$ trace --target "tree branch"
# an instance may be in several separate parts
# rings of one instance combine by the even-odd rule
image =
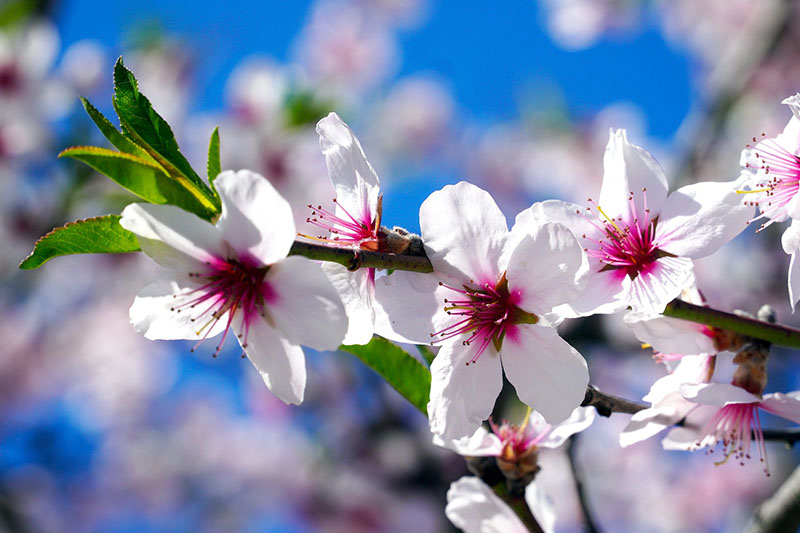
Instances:
[[[295,241],[290,250],[289,255],[297,255],[320,261],[334,262],[340,264],[353,271],[363,268],[369,268],[402,270],[423,273],[430,273],[434,271],[429,259],[424,255],[398,254],[371,251],[351,248],[337,247],[299,241]]]
[[[778,533],[796,531],[800,525],[800,467],[798,467],[777,491],[774,495],[762,503],[756,510],[745,530],[746,533]]]
[[[576,433],[570,437],[566,445],[568,457],[575,484],[579,502],[584,515],[584,519],[587,533],[601,533],[601,530],[597,524],[588,502],[588,494],[585,486],[583,482],[583,477],[577,466],[575,449],[580,434]]]
[[[629,400],[602,392],[590,383],[587,387],[585,397],[581,405],[584,407],[593,406],[601,416],[608,417],[613,413],[619,413],[634,414],[649,407],[648,405],[643,403]]]

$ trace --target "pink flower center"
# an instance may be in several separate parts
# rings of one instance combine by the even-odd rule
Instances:
[[[780,221],[789,216],[786,206],[797,193],[800,186],[800,158],[796,155],[789,152],[772,139],[758,143],[755,148],[755,157],[761,160],[761,165],[759,169],[763,174],[762,180],[756,183],[756,188],[752,191],[741,191],[756,194],[758,199],[747,203],[759,208],[760,214],[747,223],[764,218],[771,219],[761,225],[758,231],[762,230],[776,220]],[[746,163],[746,167],[751,167],[750,163]]]
[[[758,413],[759,402],[730,404],[719,409],[706,424],[700,432],[702,436],[695,443],[696,449],[706,446],[710,447],[708,453],[712,453],[718,443],[722,442],[722,451],[724,458],[716,464],[723,464],[733,456],[743,466],[745,459],[750,459],[752,441],[755,440],[760,460],[764,465],[764,472],[769,475],[765,443]]]
[[[16,92],[21,89],[22,83],[19,71],[15,63],[12,62],[0,65],[0,93],[10,94]]]
[[[306,207],[312,210],[311,216],[306,221],[329,232],[332,238],[318,237],[340,245],[360,245],[366,241],[377,241],[378,237],[379,220],[371,220],[367,213],[358,218],[350,214],[337,200],[333,199],[344,214],[346,218],[341,217],[319,206],[315,208],[310,204]]]
[[[462,335],[469,335],[461,344],[468,346],[475,342],[479,344],[474,356],[465,364],[469,365],[477,360],[492,342],[496,350],[500,351],[505,334],[513,334],[515,325],[522,323],[538,323],[538,317],[519,308],[518,304],[521,298],[519,291],[509,291],[505,273],[496,285],[486,283],[480,288],[472,288],[465,285],[461,289],[440,283],[438,284],[459,294],[455,299],[444,299],[444,310],[448,315],[460,317],[457,322],[431,335],[435,339],[431,344],[444,341]]]
[[[191,321],[198,322],[200,326],[196,333],[200,338],[191,351],[204,341],[220,320],[225,320],[225,330],[213,356],[218,355],[236,316],[240,318],[239,337],[242,348],[246,349],[249,330],[253,320],[260,318],[268,318],[266,304],[273,302],[277,296],[265,277],[269,268],[250,258],[228,259],[216,258],[207,263],[206,271],[188,274],[200,285],[188,293],[191,298],[171,308],[175,313],[188,312],[193,314]]]
[[[650,272],[656,260],[666,254],[658,249],[658,244],[655,239],[656,219],[650,219],[646,198],[646,190],[642,189],[644,201],[644,216],[641,220],[637,214],[633,192],[629,193],[630,218],[631,222],[626,222],[622,216],[615,218],[609,218],[598,204],[594,206],[602,216],[600,222],[592,221],[592,225],[598,229],[601,235],[597,240],[583,233],[582,238],[592,243],[591,247],[583,248],[587,255],[603,264],[601,271],[610,270],[620,270],[631,279],[635,279],[639,274]],[[593,203],[590,198],[588,202]]]
[[[509,459],[515,458],[523,455],[543,440],[553,427],[548,425],[540,432],[535,434],[527,429],[527,422],[520,426],[510,424],[505,421],[499,426],[490,419],[489,423],[492,430],[502,442],[504,458]]]

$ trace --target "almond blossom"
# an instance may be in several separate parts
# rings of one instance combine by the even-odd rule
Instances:
[[[692,259],[709,255],[742,231],[751,215],[753,207],[745,205],[736,192],[738,183],[722,183],[702,182],[685,186],[668,195],[666,176],[660,166],[647,151],[628,142],[624,130],[612,130],[604,159],[604,177],[598,201],[589,199],[589,207],[553,200],[537,203],[517,217],[517,224],[540,223],[547,221],[560,222],[569,227],[583,245],[587,258],[584,267],[587,291],[571,306],[576,315],[616,312],[630,305],[636,311],[661,312],[669,301],[676,297],[692,278]]]
[[[331,233],[329,238],[324,238],[328,243],[374,250],[378,249],[381,213],[381,202],[380,185],[377,175],[368,161],[358,140],[349,127],[333,112],[317,123],[317,132],[320,137],[320,146],[325,157],[331,182],[336,192],[335,212],[331,212],[320,206],[310,206],[312,214],[307,221]],[[373,335],[375,269],[364,269],[352,273],[339,264],[327,263],[323,268],[338,291],[346,307],[350,325],[344,340],[344,344],[367,344]]]
[[[304,356],[300,343],[318,350],[334,349],[339,345],[348,326],[343,304],[319,266],[304,257],[287,257],[295,232],[290,206],[262,176],[246,170],[222,172],[214,182],[223,204],[219,219],[214,226],[172,205],[130,204],[122,213],[121,225],[136,235],[143,251],[166,270],[161,278],[140,292],[130,310],[130,317],[135,329],[149,339],[198,339],[196,346],[208,338],[223,334],[214,354],[218,354],[231,328],[240,342],[243,352],[255,366],[269,389],[284,402],[299,404],[303,399],[306,377]]]
[[[759,412],[763,410],[800,424],[800,390],[786,394],[778,393],[762,395],[753,393],[733,384],[713,383],[705,384],[686,384],[680,387],[680,394],[696,407],[687,415],[683,426],[673,428],[662,443],[666,450],[696,450],[702,448],[708,448],[711,454],[721,442],[722,462],[726,461],[732,457],[742,464],[750,458],[754,442],[760,460],[764,465],[765,472],[769,475],[765,444]]]
[[[580,247],[567,228],[551,223],[509,232],[504,216],[488,193],[465,181],[432,193],[420,207],[420,224],[426,252],[435,274],[425,275],[397,272],[383,278],[376,290],[377,298],[386,314],[379,322],[378,333],[396,340],[421,343],[426,341],[441,347],[431,366],[432,382],[428,412],[432,432],[449,441],[471,434],[489,415],[502,386],[502,369],[522,401],[540,412],[549,423],[563,421],[583,399],[588,381],[587,366],[580,354],[560,337],[553,326],[552,308],[574,299],[579,290],[575,277],[582,261]]]

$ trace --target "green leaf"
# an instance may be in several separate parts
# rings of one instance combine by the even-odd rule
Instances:
[[[167,176],[158,164],[127,153],[118,152],[98,147],[88,146],[84,147],[72,147],[61,152],[58,157],[69,157],[83,162],[143,199],[154,204],[172,204],[194,213],[203,213],[205,218],[212,218],[215,213],[199,202],[195,196],[178,182]]]
[[[32,15],[36,8],[39,2],[35,0],[10,0],[0,3],[0,28],[4,29],[13,27],[25,21],[28,17]]]
[[[334,106],[332,102],[318,99],[312,91],[296,90],[288,94],[284,103],[284,108],[287,125],[291,127],[301,127],[309,125],[313,125],[326,115]]]
[[[220,145],[219,128],[217,126],[212,133],[209,145],[207,165],[207,175],[213,189],[213,183],[216,178],[221,172]]]
[[[425,366],[412,356],[386,339],[376,336],[366,345],[344,345],[339,348],[355,355],[363,362],[381,376],[404,397],[423,413],[427,415],[427,405],[430,394],[431,376],[430,372]]]
[[[209,213],[217,214],[221,209],[220,201],[209,187],[204,183],[181,153],[172,131],[166,121],[155,111],[147,98],[139,92],[137,82],[133,74],[123,65],[122,58],[119,58],[114,69],[114,81],[115,87],[114,106],[125,134],[145,150],[165,169],[169,176],[191,192],[204,207],[203,212],[194,212],[202,217],[210,219]]]
[[[90,117],[101,132],[112,145],[122,152],[133,155],[157,165],[156,161],[152,158],[148,152],[126,137],[114,127],[108,119],[101,113],[86,99],[81,96],[80,100]]]
[[[72,254],[91,253],[123,253],[141,251],[135,235],[118,224],[121,217],[117,215],[107,215],[68,223],[64,226],[55,228],[37,241],[31,254],[18,267],[22,269],[35,269],[53,257]]]

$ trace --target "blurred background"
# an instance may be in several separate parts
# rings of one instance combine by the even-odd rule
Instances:
[[[446,487],[467,472],[460,456],[432,447],[426,419],[349,354],[308,352],[309,381],[304,405],[289,408],[273,397],[233,343],[216,359],[186,343],[150,342],[136,335],[126,317],[131,301],[156,273],[143,255],[59,257],[36,271],[16,270],[39,236],[69,220],[119,211],[134,198],[105,178],[56,154],[70,145],[105,144],[79,104],[81,94],[111,118],[112,65],[120,54],[139,80],[140,87],[171,125],[194,168],[203,169],[210,131],[220,126],[223,168],[258,170],[293,203],[299,222],[307,216],[303,205],[332,197],[313,124],[335,109],[355,130],[384,187],[384,223],[418,231],[418,207],[430,192],[463,179],[490,190],[512,223],[516,213],[538,199],[557,198],[583,203],[599,191],[609,127],[627,128],[630,141],[651,151],[666,170],[673,188],[698,180],[727,181],[739,176],[739,152],[754,135],[780,133],[792,113],[779,101],[800,90],[800,3],[780,0],[524,0],[502,3],[383,0],[121,2],[0,0],[0,457],[0,531],[79,531],[432,532],[453,530],[444,515]],[[573,444],[572,460],[581,473],[596,522],[605,531],[736,531],[798,463],[798,453],[776,443],[768,446],[772,477],[764,477],[759,463],[715,465],[708,455],[661,451],[659,438],[621,450],[616,442],[628,415],[599,420]],[[779,323],[799,325],[789,308],[786,280],[789,259],[780,248],[781,224],[756,235],[751,229],[696,266],[699,285],[713,307],[753,311],[766,302],[776,307]],[[587,357],[593,382],[607,392],[638,400],[663,372],[617,317],[594,317],[565,325],[564,336]],[[581,531],[584,525],[566,452],[543,452],[540,479],[556,502],[558,531]],[[797,354],[773,348],[768,392],[800,389]],[[498,403],[495,416],[520,422],[524,413],[509,391]],[[764,418],[764,427],[779,427],[782,421]]]

